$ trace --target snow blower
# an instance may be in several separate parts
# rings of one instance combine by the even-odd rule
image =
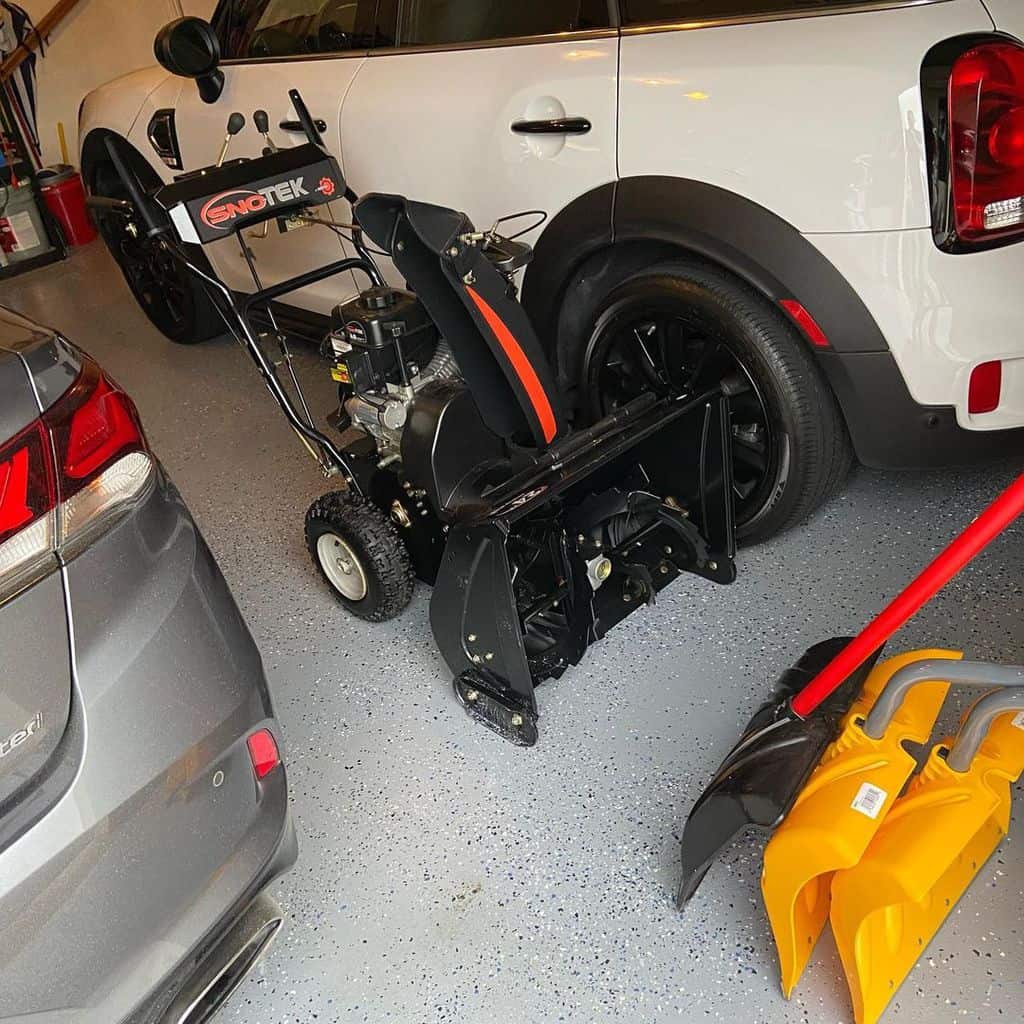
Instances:
[[[772,698],[756,712],[742,735],[690,812],[681,841],[682,877],[677,900],[680,910],[689,902],[715,858],[748,828],[773,832],[791,810],[826,751],[839,734],[845,718],[864,686],[884,643],[972,559],[1024,511],[1024,477],[1023,473],[854,639],[826,641],[811,648],[795,666],[783,675]]]

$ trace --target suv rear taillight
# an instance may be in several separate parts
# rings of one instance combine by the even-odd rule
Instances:
[[[994,42],[975,47],[962,54],[954,63],[950,76],[948,97],[951,186],[955,231],[961,240],[972,242],[999,238],[1011,234],[1024,235],[1024,47],[1010,42]]]
[[[83,358],[81,371],[69,390],[38,420],[0,447],[0,600],[8,597],[53,567],[55,553],[70,559],[147,491],[153,467],[134,403],[89,358]]]
[[[948,253],[968,253],[1024,241],[1024,44],[1008,36],[988,33],[955,37],[936,44],[926,55],[921,66],[921,90],[933,232],[937,247]]]

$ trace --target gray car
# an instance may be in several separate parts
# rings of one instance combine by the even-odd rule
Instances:
[[[262,954],[281,925],[281,912],[263,890],[297,857],[278,733],[258,650],[215,562],[176,490],[148,448],[132,401],[87,356],[54,333],[0,308],[0,1021],[39,1024],[199,1024],[210,1017]]]

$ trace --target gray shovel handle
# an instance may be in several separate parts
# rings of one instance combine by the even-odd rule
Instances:
[[[1010,711],[1024,711],[1024,688],[1019,685],[988,694],[979,701],[970,712],[950,750],[947,760],[947,764],[951,770],[961,773],[968,771],[977,752],[988,733],[990,727],[996,718]]]
[[[864,734],[873,739],[881,739],[910,689],[921,683],[941,681],[979,687],[1024,687],[1024,666],[1006,666],[995,664],[947,659],[924,659],[905,666],[892,675],[867,717],[863,728]]]

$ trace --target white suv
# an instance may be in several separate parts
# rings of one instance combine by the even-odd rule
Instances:
[[[267,142],[251,124],[254,108],[266,109],[276,145],[304,142],[287,91],[298,88],[356,192],[383,190],[462,209],[481,227],[517,210],[544,210],[549,218],[529,236],[537,251],[523,281],[523,300],[581,417],[593,417],[644,389],[670,389],[693,377],[726,379],[731,390],[738,517],[741,537],[764,538],[805,516],[841,483],[854,456],[872,467],[923,467],[1024,450],[1024,190],[1024,7],[1018,0],[362,0],[221,0],[212,19],[221,48],[220,70],[194,84],[155,68],[131,74],[88,95],[81,111],[82,169],[93,192],[117,194],[103,139],[113,132],[134,146],[139,171],[152,186],[215,160],[232,110],[251,118],[228,155],[257,155]],[[128,235],[105,235],[145,311],[173,341],[196,342],[221,330],[204,294]],[[334,233],[306,230],[251,232],[247,239],[265,283],[338,258],[348,244]],[[322,336],[330,309],[345,298],[334,280],[294,296],[288,323]],[[207,253],[224,279],[242,291],[253,287],[236,243],[217,243]]]

